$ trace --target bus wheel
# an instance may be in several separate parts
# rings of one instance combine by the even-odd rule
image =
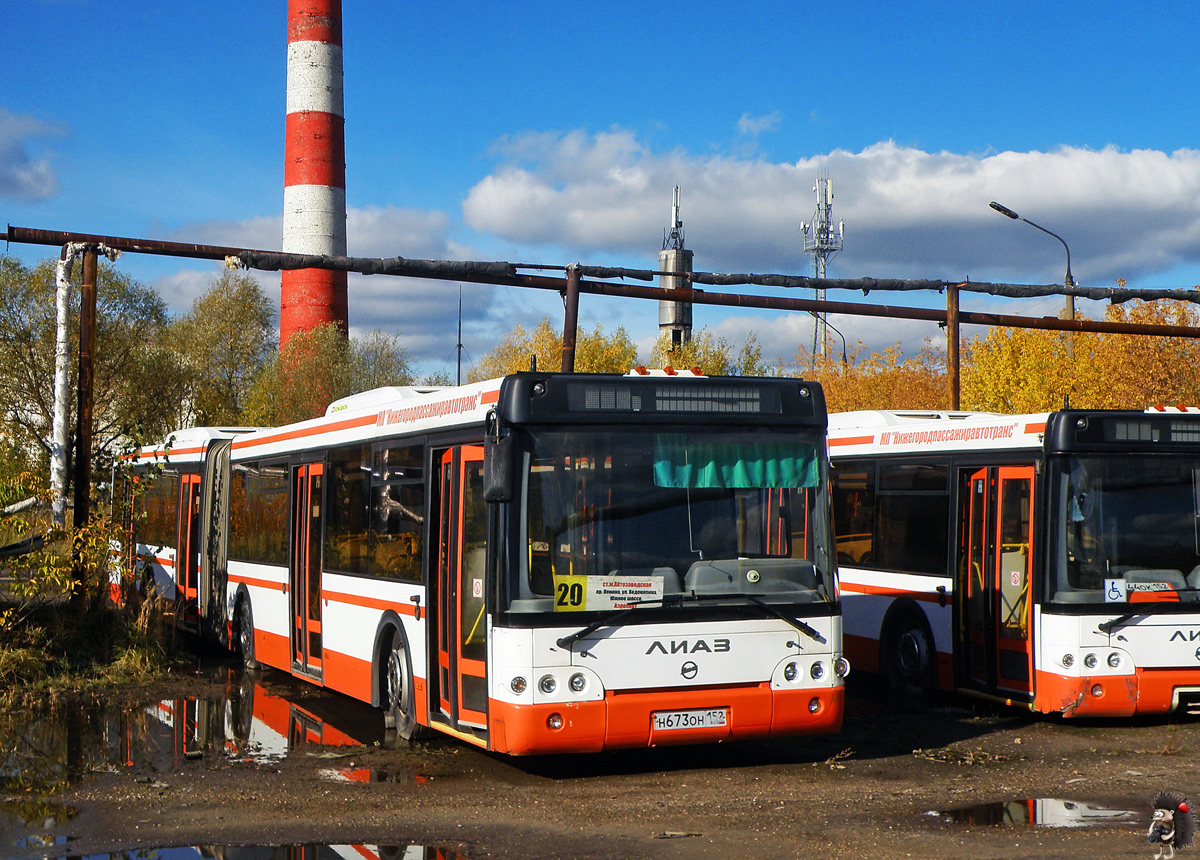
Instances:
[[[395,732],[397,736],[405,740],[414,740],[423,736],[423,730],[416,718],[414,702],[414,687],[411,660],[403,633],[397,630],[393,632],[391,647],[387,656],[385,680],[386,684],[386,705],[385,722],[386,728]]]
[[[255,658],[254,637],[254,628],[252,612],[249,600],[244,598],[238,602],[237,615],[237,649],[244,667],[248,669],[258,668],[258,664]]]
[[[921,620],[911,615],[905,615],[895,621],[887,640],[883,664],[893,700],[898,704],[920,708],[926,705],[934,687],[934,650],[928,630]]]

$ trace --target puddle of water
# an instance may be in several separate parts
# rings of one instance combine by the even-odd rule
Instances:
[[[1107,807],[1080,801],[1052,798],[1039,798],[979,804],[942,811],[929,811],[927,815],[952,824],[1065,827],[1079,827],[1117,825],[1137,821],[1139,817],[1136,811]]]
[[[252,763],[272,763],[296,750],[337,749],[378,745],[385,739],[381,713],[369,706],[273,672],[245,674],[224,665],[212,679],[225,689],[223,694],[163,700],[144,707],[120,708],[100,705],[41,716],[15,715],[0,725],[0,793],[45,795],[95,773],[111,773],[134,769],[155,773],[177,769],[191,762],[216,757]]]
[[[12,843],[15,847],[30,848],[44,848],[68,844],[71,838],[56,831],[76,816],[78,811],[74,808],[49,802],[23,799],[6,799],[0,802],[0,823],[6,831],[20,831],[25,834]]]
[[[423,775],[402,771],[394,771],[375,768],[356,767],[352,765],[344,768],[327,768],[317,771],[321,777],[334,782],[353,783],[384,783],[409,785],[426,783],[431,778]]]
[[[276,846],[225,846],[215,845],[129,849],[119,852],[73,857],[73,860],[211,860],[215,857],[224,860],[469,860],[466,856],[452,849],[422,845],[390,846],[358,844],[337,845],[315,844]]]

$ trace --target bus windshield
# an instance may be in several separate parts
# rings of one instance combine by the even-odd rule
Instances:
[[[1124,454],[1118,457],[1067,457],[1051,461],[1052,502],[1056,525],[1053,530],[1050,599],[1058,602],[1197,601],[1200,587],[1200,457]]]
[[[670,594],[749,595],[773,602],[809,603],[836,600],[832,579],[830,526],[825,513],[827,479],[821,432],[717,430],[681,433],[618,430],[543,430],[527,432],[527,490],[524,507],[521,570],[509,590],[511,611],[584,611],[622,609],[641,602],[660,606]]]

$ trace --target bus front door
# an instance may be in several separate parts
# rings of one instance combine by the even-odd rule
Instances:
[[[487,525],[486,506],[482,495],[483,472],[483,448],[471,445],[447,449],[441,457],[439,471],[439,500],[437,598],[438,689],[440,711],[451,724],[486,729],[488,695],[486,665],[485,568]]]
[[[289,583],[293,672],[319,680],[322,675],[322,629],[321,594],[323,475],[323,463],[292,466],[291,559]]]
[[[956,592],[967,596],[958,627],[963,648],[967,685],[1004,698],[1029,699],[1032,693],[1031,601],[1030,590],[1033,538],[1033,468],[1029,466],[1005,466],[980,469],[969,476],[961,496],[959,581]]]

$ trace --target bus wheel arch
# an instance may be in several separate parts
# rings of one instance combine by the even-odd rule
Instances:
[[[885,617],[880,638],[880,670],[894,697],[908,704],[920,706],[925,704],[936,688],[936,651],[931,629],[926,615],[913,600],[901,600],[892,605]]]
[[[236,653],[240,656],[243,666],[248,669],[258,668],[255,651],[253,612],[248,591],[243,584],[237,591],[234,614],[234,632]]]
[[[416,698],[411,650],[403,626],[397,618],[389,624],[381,620],[379,641],[377,681],[379,705],[385,710],[385,727],[399,738],[411,741],[421,737],[426,733],[416,717]]]

